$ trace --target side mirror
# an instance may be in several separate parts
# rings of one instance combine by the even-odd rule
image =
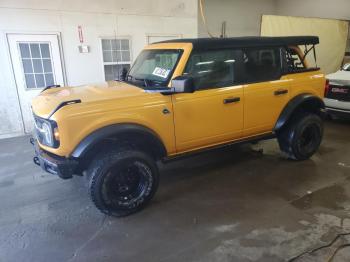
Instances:
[[[192,77],[186,76],[179,76],[172,79],[171,86],[174,92],[177,93],[193,93],[195,90],[194,85],[194,81]]]

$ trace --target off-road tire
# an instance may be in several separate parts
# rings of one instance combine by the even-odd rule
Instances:
[[[299,160],[305,160],[310,158],[318,149],[321,143],[323,135],[323,123],[321,117],[313,113],[304,112],[294,115],[287,125],[278,133],[278,140],[280,148],[290,159]]]
[[[126,216],[139,211],[145,207],[148,202],[152,199],[158,187],[159,181],[159,172],[155,161],[145,153],[131,149],[118,151],[112,150],[106,153],[98,155],[93,161],[88,169],[89,181],[88,189],[91,198],[96,207],[102,212],[108,215],[119,217]],[[131,180],[139,181],[133,186]],[[130,188],[130,195],[127,193]]]

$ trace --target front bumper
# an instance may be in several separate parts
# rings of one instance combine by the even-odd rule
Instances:
[[[35,150],[35,155],[33,158],[34,163],[39,166],[45,171],[51,174],[56,175],[63,179],[68,179],[72,177],[78,165],[78,160],[70,159],[51,154],[44,151],[39,147],[37,142],[34,138],[30,138],[30,143],[34,146]]]

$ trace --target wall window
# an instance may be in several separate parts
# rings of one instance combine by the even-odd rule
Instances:
[[[280,50],[279,48],[261,48],[257,49],[243,49],[244,55],[244,65],[243,65],[245,73],[245,82],[259,82],[278,79],[280,78],[282,71],[281,69]]]
[[[50,47],[50,43],[42,43],[34,42],[36,43],[24,42],[20,42],[18,45],[20,53],[23,70],[26,86],[26,88],[30,89],[37,88],[43,88],[49,86],[54,85],[55,81],[54,77]]]
[[[196,89],[204,89],[220,87],[229,86],[241,81],[240,78],[242,74],[240,72],[240,65],[243,59],[243,54],[241,50],[215,50],[211,51],[203,51],[197,52],[192,54],[187,64],[185,69],[184,74],[193,77]]]
[[[120,75],[123,68],[129,70],[131,64],[131,60],[130,39],[102,39],[102,45],[103,59],[105,76],[105,80],[108,81],[118,79]]]

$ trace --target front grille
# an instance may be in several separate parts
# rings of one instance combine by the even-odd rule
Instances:
[[[329,89],[326,95],[327,98],[334,99],[341,101],[350,101],[350,86],[348,85],[334,85],[330,84],[329,87]]]

